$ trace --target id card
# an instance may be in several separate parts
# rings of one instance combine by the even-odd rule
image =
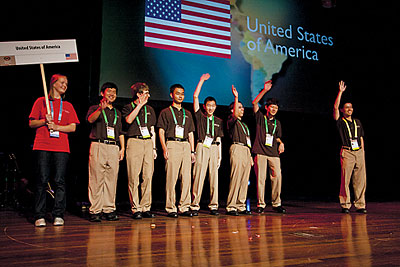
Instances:
[[[246,137],[247,145],[250,149],[251,147],[251,140],[249,136]]]
[[[184,136],[184,128],[182,126],[178,125],[176,125],[175,130],[175,137],[178,138],[183,138]]]
[[[107,138],[110,139],[115,139],[115,136],[114,127],[107,126]]]
[[[143,138],[149,138],[150,136],[150,135],[149,131],[147,127],[140,127],[140,131]]]
[[[351,146],[352,150],[358,150],[360,149],[357,139],[352,139],[350,140],[351,142]]]
[[[206,136],[203,142],[203,146],[207,148],[210,148],[212,144],[213,140],[214,139],[208,136]]]
[[[265,144],[267,146],[272,147],[273,143],[273,135],[267,133],[266,135],[266,139]]]
[[[50,137],[55,138],[59,138],[59,131],[57,131],[51,130],[50,133]]]

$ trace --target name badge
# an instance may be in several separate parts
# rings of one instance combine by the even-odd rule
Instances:
[[[358,150],[360,149],[357,139],[352,139],[350,140],[351,142],[351,146],[352,150]]]
[[[111,139],[115,139],[115,136],[114,127],[107,126],[107,138]]]
[[[184,136],[184,128],[182,126],[178,125],[176,125],[175,130],[175,137],[179,138],[183,138]]]
[[[249,136],[246,137],[247,145],[250,149],[251,147],[251,140]]]
[[[147,127],[140,127],[141,134],[143,138],[149,138],[150,136],[150,135],[149,131]]]
[[[265,144],[267,146],[272,147],[273,143],[273,135],[267,133],[266,135],[266,139]]]
[[[59,138],[59,131],[57,131],[51,130],[50,133],[50,137],[55,138]]]
[[[210,148],[212,144],[213,140],[214,139],[209,136],[206,136],[203,142],[203,146],[207,148]]]

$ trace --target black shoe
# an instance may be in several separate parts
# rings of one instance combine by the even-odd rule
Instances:
[[[168,217],[174,218],[178,218],[178,214],[175,212],[170,212],[172,213],[168,213],[167,216]]]
[[[140,212],[135,212],[132,216],[133,219],[142,219],[143,217],[142,218],[142,213]]]
[[[154,214],[149,211],[145,211],[147,212],[143,212],[142,215],[143,218],[153,218],[156,216]]]
[[[286,209],[281,206],[277,206],[279,207],[274,207],[272,208],[275,212],[285,214],[286,213]]]
[[[251,211],[245,210],[237,212],[242,215],[251,215]]]
[[[191,211],[192,215],[193,216],[198,216],[199,214],[198,210],[193,210]]]
[[[107,221],[118,221],[119,219],[119,218],[116,214],[114,210],[113,212],[109,213],[105,213],[104,216]]]
[[[347,214],[351,213],[350,212],[348,208],[342,208],[341,213]]]
[[[259,207],[257,207],[256,212],[260,214],[263,213],[264,209],[265,208]]]
[[[191,211],[189,210],[184,212],[183,212],[178,215],[182,216],[191,217],[193,216]]]
[[[97,214],[90,214],[90,216],[89,221],[92,222],[101,222],[101,214],[99,213]]]
[[[228,215],[235,216],[239,216],[239,213],[235,210],[231,210],[233,211],[227,211],[226,214]]]
[[[360,208],[362,209],[357,209],[356,211],[357,213],[366,214],[367,212],[368,211],[364,208]]]
[[[211,211],[210,209],[210,214],[216,216],[220,215],[219,214],[218,210],[214,209],[212,209]]]

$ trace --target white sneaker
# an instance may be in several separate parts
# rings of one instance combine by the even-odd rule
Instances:
[[[44,218],[40,218],[41,219],[37,219],[35,222],[35,226],[38,227],[45,227],[46,225],[45,219]]]
[[[55,217],[53,225],[56,226],[63,226],[64,224],[64,219],[60,217]]]

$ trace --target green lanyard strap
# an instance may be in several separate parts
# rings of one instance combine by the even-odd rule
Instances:
[[[349,134],[350,139],[353,139],[352,136],[350,128],[348,123],[346,119],[342,118],[342,119],[345,123],[347,127]],[[355,138],[359,137],[358,136],[357,127],[356,121],[357,120],[353,119],[355,130]]]
[[[117,120],[117,112],[115,108],[113,108],[115,113],[113,124],[113,128],[116,124]],[[102,112],[106,125],[107,127],[108,125],[108,120],[106,114],[104,110],[102,110]]]
[[[171,105],[170,107],[171,113],[172,113],[175,124],[178,125],[178,123],[172,107]],[[185,118],[186,120],[185,114],[185,110],[186,109],[182,108],[183,112],[183,117],[182,128],[185,124]]]
[[[144,122],[146,126],[147,124],[147,108],[148,107],[144,106],[145,117]],[[136,117],[136,120],[139,127],[141,127],[139,117],[138,119],[139,115],[139,113]],[[133,102],[132,101],[131,104],[134,110],[135,106]]]
[[[250,136],[250,132],[246,124],[241,122],[238,118],[237,122],[238,121],[242,128],[246,136]],[[247,128],[247,133],[246,131]]]
[[[268,134],[268,121],[265,115],[264,116],[265,122],[266,134]],[[273,136],[275,133],[277,125],[276,120],[275,118],[274,124],[274,128],[272,134]]]
[[[214,115],[212,115],[212,138],[214,135]],[[207,135],[209,135],[209,120],[210,120],[207,116]]]

